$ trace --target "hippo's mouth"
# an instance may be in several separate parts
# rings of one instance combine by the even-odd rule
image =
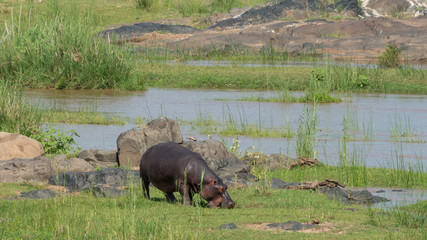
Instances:
[[[220,205],[222,209],[223,208],[230,209],[234,208],[235,204],[236,203],[232,200],[227,191],[224,191],[224,192],[221,197],[222,197],[222,201],[221,202],[218,206]]]

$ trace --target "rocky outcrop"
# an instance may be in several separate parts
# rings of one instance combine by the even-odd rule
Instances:
[[[182,135],[178,125],[176,122],[165,117],[160,117],[150,122],[142,128],[134,128],[120,134],[117,140],[118,156],[119,166],[138,167],[143,154],[149,147],[162,142],[169,142],[182,143],[183,141]]]
[[[357,0],[340,0],[331,5],[319,0],[285,0],[278,3],[250,9],[246,11],[238,11],[234,14],[224,14],[229,18],[216,17],[205,21],[216,23],[202,31],[187,32],[183,34],[168,33],[166,37],[162,38],[152,32],[160,30],[150,25],[142,30],[137,27],[131,28],[132,34],[124,34],[127,40],[136,46],[149,47],[155,46],[170,50],[185,49],[199,49],[207,54],[220,51],[226,52],[237,51],[262,51],[272,48],[277,52],[282,52],[291,55],[306,55],[321,56],[338,61],[369,62],[376,63],[379,55],[383,53],[388,44],[392,44],[402,49],[402,53],[408,63],[427,64],[427,54],[425,50],[425,39],[427,39],[427,2],[420,0],[362,0],[361,7]],[[330,21],[332,15],[338,15],[343,18],[353,18]],[[362,18],[366,17],[382,17],[380,18]],[[285,21],[281,19],[293,19]]]
[[[0,132],[0,160],[10,160],[16,158],[29,159],[44,155],[43,147],[41,143],[35,140],[19,134],[15,133]]]
[[[50,176],[54,173],[54,169],[52,167],[51,160],[45,157],[37,157],[33,159],[15,159],[4,161],[0,161],[0,183],[7,183],[30,182],[34,182],[47,183]]]

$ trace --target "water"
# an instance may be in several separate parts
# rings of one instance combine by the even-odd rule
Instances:
[[[270,97],[277,93],[270,91],[161,89],[152,88],[146,91],[129,92],[105,90],[32,90],[27,92],[30,99],[40,103],[47,108],[54,105],[58,108],[72,110],[79,110],[84,106],[95,107],[99,111],[109,115],[116,115],[134,119],[139,117],[143,119],[152,119],[161,116],[188,121],[194,120],[201,114],[206,117],[222,121],[231,113],[236,121],[242,120],[248,123],[257,124],[264,128],[281,128],[290,125],[293,131],[297,132],[298,120],[306,105],[297,103],[277,103],[247,102],[235,101],[239,98],[253,96]],[[349,115],[351,119],[357,119],[358,131],[350,130],[350,136],[359,140],[347,142],[347,154],[357,153],[358,157],[369,166],[391,167],[397,158],[414,163],[421,163],[427,168],[427,137],[425,131],[427,115],[427,96],[379,94],[355,94],[350,97],[343,96],[344,102],[336,104],[322,104],[318,106],[319,128],[319,140],[317,146],[317,157],[320,161],[330,164],[337,164],[339,153],[339,140],[343,135],[343,117]],[[80,136],[77,140],[79,146],[85,149],[116,149],[116,139],[120,133],[136,126],[136,124],[130,124],[123,126],[77,125],[68,125],[60,124],[56,127],[63,129],[75,129]],[[257,150],[268,154],[275,153],[283,153],[295,157],[295,139],[275,138],[256,138],[239,136],[241,152],[252,146]],[[392,139],[390,129],[396,119],[401,119],[402,125],[409,119],[409,126],[415,142],[397,142]],[[181,127],[184,138],[193,136],[200,140],[208,139],[208,135],[199,133],[190,127],[185,125]],[[369,141],[363,141],[362,125],[372,126],[373,139]],[[228,143],[232,142],[233,137],[223,138]],[[214,139],[223,139],[218,136],[210,136]]]
[[[378,196],[384,197],[390,200],[389,202],[383,202],[372,204],[371,206],[376,208],[385,209],[383,210],[392,209],[398,206],[402,206],[410,204],[414,204],[419,201],[423,200],[427,200],[427,190],[415,189],[410,189],[388,188],[357,188],[351,187],[350,190],[358,191],[363,190],[367,190],[373,194],[373,195]]]

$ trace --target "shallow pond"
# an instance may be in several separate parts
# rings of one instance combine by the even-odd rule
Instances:
[[[423,168],[427,168],[427,137],[425,132],[427,115],[427,95],[354,94],[350,97],[343,96],[343,102],[335,104],[320,104],[317,111],[319,130],[318,134],[317,157],[320,161],[330,164],[337,164],[344,127],[343,118],[348,118],[348,135],[352,140],[347,143],[347,156],[370,166],[391,167],[401,161],[423,164]],[[273,91],[160,89],[152,88],[146,91],[132,92],[95,90],[32,90],[27,92],[27,96],[34,101],[38,101],[46,108],[54,105],[60,109],[77,110],[88,106],[108,115],[116,115],[131,118],[153,119],[162,116],[187,121],[195,120],[199,118],[210,118],[220,121],[226,121],[231,115],[237,123],[256,124],[261,127],[278,129],[289,126],[297,133],[298,121],[306,106],[313,108],[310,104],[291,103],[291,104],[235,101],[241,97],[258,96],[264,98],[276,95]],[[73,125],[59,124],[58,128],[76,130],[81,137],[76,140],[83,149],[115,149],[117,136],[122,132],[136,126],[136,123],[123,126]],[[283,153],[294,156],[296,137],[292,139],[280,138],[256,138],[239,136],[241,152],[253,145],[255,150],[267,153]],[[200,140],[208,139],[208,134],[200,134],[197,129],[193,129],[188,125],[181,126],[184,137],[194,136]],[[405,141],[398,141],[392,137],[392,131],[411,135],[407,137],[400,137]],[[230,145],[233,137],[222,138]],[[222,139],[218,136],[210,136],[214,139]],[[293,93],[298,95],[303,93]]]

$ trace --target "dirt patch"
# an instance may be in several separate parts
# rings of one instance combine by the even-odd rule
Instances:
[[[344,234],[348,231],[342,230],[342,226],[340,224],[329,222],[326,222],[315,225],[315,227],[306,229],[299,230],[298,232],[311,234],[320,233],[327,233]],[[292,232],[292,230],[285,230],[278,228],[273,228],[268,225],[275,224],[273,223],[254,223],[252,224],[247,224],[241,225],[245,228],[248,228],[253,230],[262,231],[273,231],[288,232]]]

